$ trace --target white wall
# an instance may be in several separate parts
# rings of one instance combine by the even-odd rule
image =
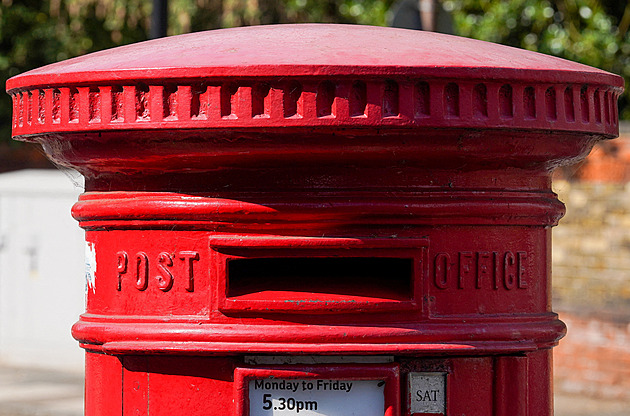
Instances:
[[[43,170],[25,170],[0,174],[0,362],[12,365],[24,365],[76,371],[81,371],[83,364],[83,352],[70,334],[70,328],[84,310],[85,279],[84,234],[70,214],[71,207],[83,189],[83,178],[75,171]]]

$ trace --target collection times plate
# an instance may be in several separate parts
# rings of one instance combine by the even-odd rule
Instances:
[[[310,416],[384,416],[384,394],[385,380],[349,380],[327,379],[284,379],[267,378],[249,380],[249,416],[287,416],[291,415]]]

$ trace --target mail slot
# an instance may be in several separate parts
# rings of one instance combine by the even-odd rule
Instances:
[[[581,160],[596,142],[618,135],[617,98],[622,91],[622,78],[596,69],[544,55],[458,37],[400,29],[335,25],[281,25],[218,30],[160,39],[99,52],[27,72],[9,80],[6,87],[13,100],[13,134],[16,139],[39,143],[56,164],[75,168],[85,176],[86,188],[71,212],[86,233],[87,310],[73,327],[73,335],[86,351],[86,415],[284,416],[288,415],[441,416],[552,416],[551,351],[566,330],[551,307],[551,231],[565,211],[551,188],[551,171],[560,165]]]
[[[220,285],[217,302],[222,312],[247,313],[254,311],[259,314],[281,311],[291,313],[326,314],[342,312],[351,313],[392,310],[411,310],[419,308],[421,295],[415,282],[421,280],[424,276],[422,265],[426,263],[427,241],[419,239],[407,239],[396,241],[376,239],[281,237],[233,236],[211,239],[210,245],[214,260],[213,270],[215,279]]]

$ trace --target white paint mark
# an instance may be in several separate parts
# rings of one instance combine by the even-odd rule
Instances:
[[[85,265],[86,269],[85,273],[86,277],[86,295],[88,290],[90,290],[95,294],[95,277],[97,264],[96,261],[96,253],[94,243],[86,242],[85,251]]]

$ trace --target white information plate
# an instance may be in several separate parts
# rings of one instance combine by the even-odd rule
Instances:
[[[409,373],[409,407],[411,413],[446,414],[446,373],[416,372],[418,373]]]
[[[248,387],[249,393],[249,416],[287,416],[291,415],[312,416],[384,416],[384,396],[385,380],[347,380],[325,379],[286,379],[266,378],[264,379],[250,379]]]

